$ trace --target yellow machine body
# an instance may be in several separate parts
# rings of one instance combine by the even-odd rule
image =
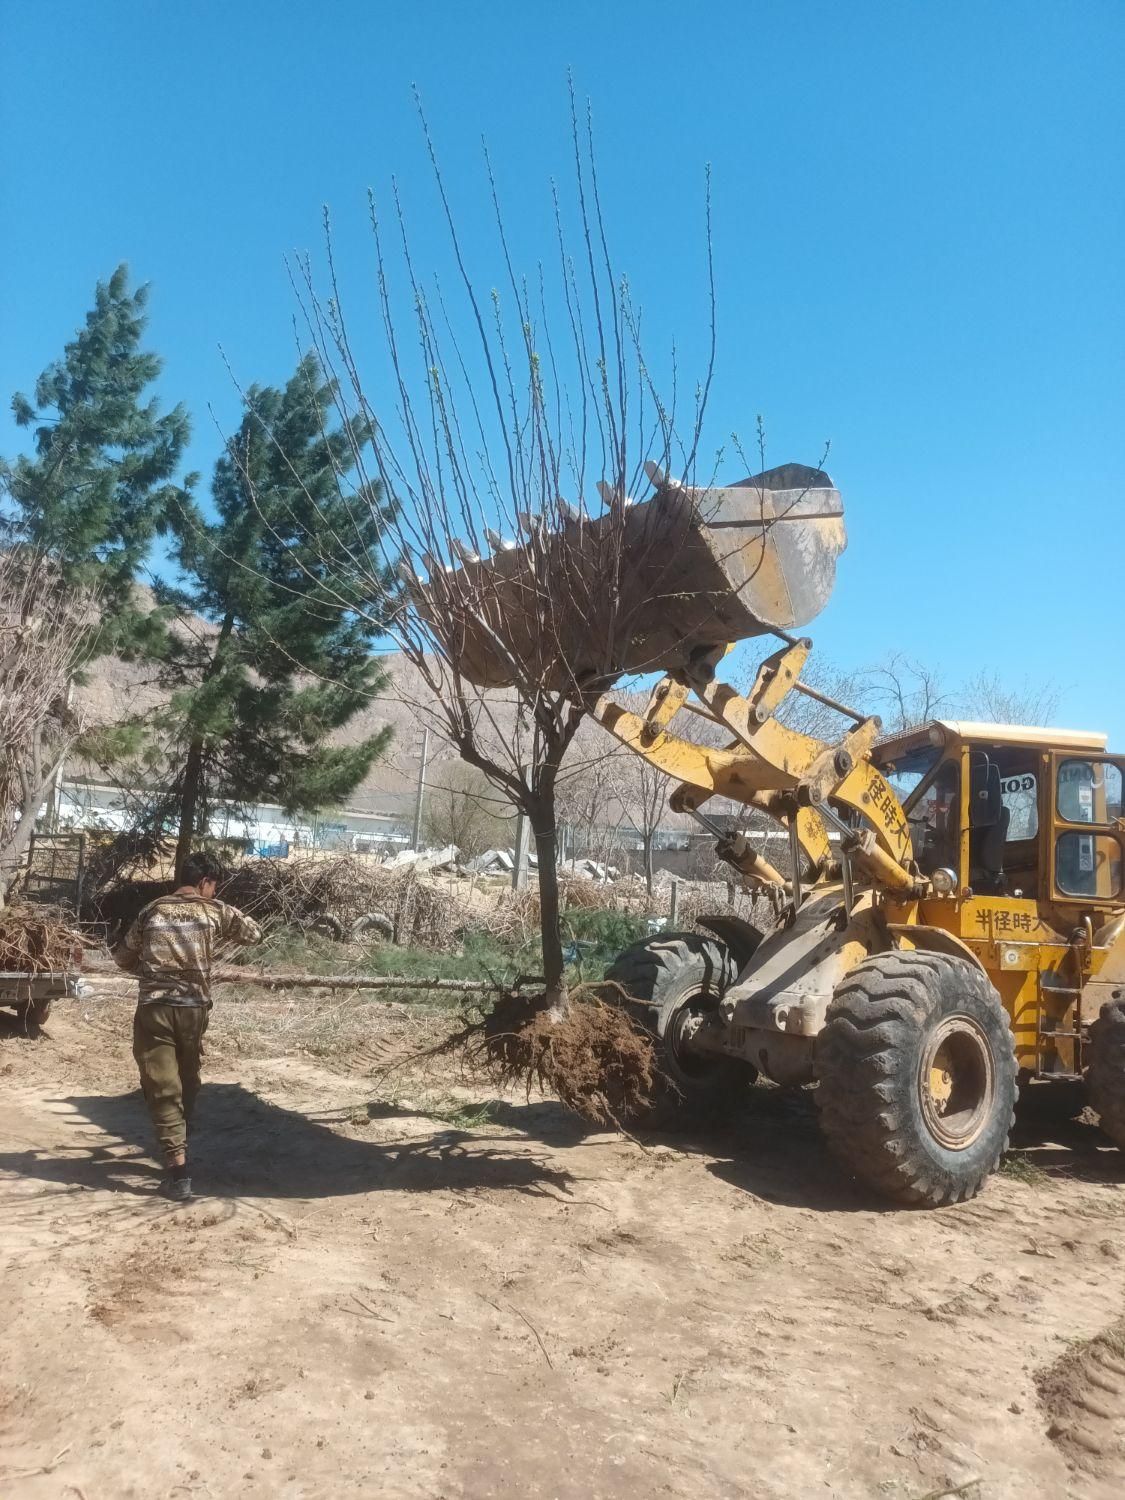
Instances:
[[[882,742],[879,722],[833,703],[854,722],[832,745],[788,728],[775,714],[792,691],[806,691],[799,677],[811,646],[792,641],[763,664],[748,695],[739,695],[714,675],[723,650],[704,651],[656,685],[646,712],[637,715],[604,695],[590,705],[596,719],[623,744],[679,782],[671,806],[709,822],[700,810],[716,795],[768,814],[790,830],[791,874],[786,878],[753,849],[753,836],[720,836],[718,850],[750,883],[777,891],[786,913],[723,996],[724,1050],[740,1054],[780,1082],[811,1077],[811,1061],[799,1061],[796,1038],[812,1040],[822,1026],[833,991],[851,968],[875,951],[922,948],[965,958],[987,974],[1010,1018],[1021,1073],[1038,1078],[1081,1077],[1086,1026],[1125,979],[1125,829],[1121,793],[1125,757],[1107,754],[1104,736],[1070,731],[939,720]],[[672,732],[675,716],[690,707],[730,735],[722,748],[706,747]],[[794,1039],[789,1052],[769,1040],[772,1033]]]
[[[986,972],[1010,1017],[1021,1071],[1034,1077],[1080,1076],[1085,1029],[1115,985],[1125,984],[1125,831],[1121,794],[1125,757],[1107,754],[1104,735],[990,724],[940,722],[878,747],[877,764],[889,769],[928,744],[936,751],[935,765],[907,803],[915,831],[926,824],[922,807],[938,785],[952,793],[950,828],[934,832],[951,855],[956,887],[948,896],[929,893],[907,901],[885,893],[880,902],[889,926],[908,944],[912,926],[930,927],[955,936]],[[975,860],[972,797],[984,763],[998,771],[1005,813],[1001,871],[984,871]]]

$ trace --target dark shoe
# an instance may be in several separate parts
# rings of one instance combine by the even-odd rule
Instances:
[[[173,1202],[182,1203],[191,1200],[193,1196],[190,1177],[182,1176],[177,1178],[171,1177],[163,1180],[160,1187],[161,1194]]]

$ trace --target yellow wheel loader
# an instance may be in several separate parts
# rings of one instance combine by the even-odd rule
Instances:
[[[801,676],[812,643],[792,633],[826,603],[845,538],[841,498],[824,472],[790,464],[724,489],[693,490],[650,468],[654,498],[634,507],[621,546],[642,535],[650,574],[662,534],[676,534],[674,556],[651,586],[654,607],[636,611],[635,648],[610,665],[623,672],[658,662],[665,672],[640,714],[591,689],[584,704],[612,736],[678,783],[669,805],[712,828],[719,853],[748,884],[772,893],[773,922],[765,932],[728,914],[701,918],[703,932],[661,933],[622,954],[609,973],[610,988],[651,1033],[679,1101],[711,1103],[759,1075],[782,1085],[815,1084],[820,1123],[830,1146],[855,1177],[900,1203],[940,1206],[977,1194],[1006,1149],[1020,1084],[1084,1081],[1106,1133],[1125,1150],[1125,757],[1110,755],[1100,734],[938,720],[885,739],[880,722],[805,685]],[[447,569],[429,595],[431,607],[457,611],[476,680],[496,687],[512,681],[512,657],[525,649],[511,629],[528,560],[518,547],[475,571]],[[746,832],[731,834],[704,811],[710,798],[723,798],[776,820],[789,834],[785,873],[769,863]],[[592,607],[564,648],[569,682],[605,679],[604,627]],[[781,640],[744,695],[722,682],[718,669],[733,640],[769,633]],[[779,711],[794,693],[808,695],[839,714],[842,732],[832,743],[789,728]],[[722,746],[712,749],[674,731],[674,720],[688,711],[708,720]],[[597,564],[597,520],[571,552],[571,571]]]

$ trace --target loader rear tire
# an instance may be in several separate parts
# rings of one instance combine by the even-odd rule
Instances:
[[[689,1018],[715,1010],[723,992],[736,976],[736,965],[728,948],[717,940],[691,932],[656,935],[622,952],[607,972],[603,994],[610,1003],[620,1005],[653,1040],[659,1067],[665,1081],[650,1113],[641,1123],[653,1125],[668,1123],[678,1115],[710,1115],[727,1108],[757,1076],[755,1068],[740,1060],[688,1053],[679,1044],[681,1030]]]
[[[1120,1149],[1125,1150],[1125,998],[1108,1002],[1103,1006],[1099,1018],[1089,1029],[1089,1066],[1087,1072],[1087,1087],[1090,1105],[1098,1112],[1102,1129]]]
[[[876,954],[860,962],[837,987],[816,1047],[817,1101],[822,1130],[833,1152],[858,1179],[881,1194],[903,1204],[936,1207],[971,1199],[998,1165],[1008,1143],[1018,1092],[1016,1059],[1010,1024],[996,991],[982,972],[963,960],[917,950]]]

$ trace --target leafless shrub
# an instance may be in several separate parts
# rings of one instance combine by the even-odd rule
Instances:
[[[70,703],[70,685],[83,657],[85,629],[81,602],[63,590],[55,570],[47,558],[23,548],[13,547],[0,552],[0,745],[0,902],[24,859],[37,818],[61,763],[82,726]]]

